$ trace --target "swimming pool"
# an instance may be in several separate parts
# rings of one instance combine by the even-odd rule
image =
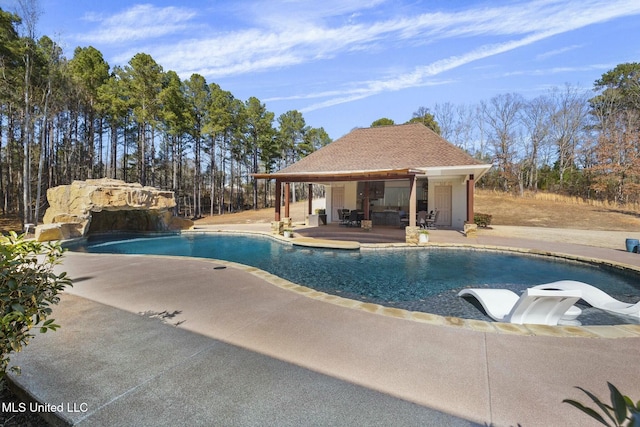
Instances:
[[[491,320],[468,300],[456,296],[464,287],[490,287],[511,289],[518,293],[530,286],[565,279],[583,281],[607,290],[613,297],[623,301],[636,302],[640,295],[637,275],[597,265],[546,257],[510,253],[457,248],[425,247],[396,250],[336,250],[298,247],[283,243],[266,236],[232,235],[200,233],[137,238],[110,237],[92,238],[85,244],[70,249],[98,253],[173,255],[227,260],[256,267],[288,280],[317,290],[347,298],[415,311],[472,319]],[[640,323],[636,319],[612,314],[585,306],[579,320],[584,324],[607,324]]]

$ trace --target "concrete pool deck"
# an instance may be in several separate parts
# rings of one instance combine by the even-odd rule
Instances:
[[[40,402],[66,406],[61,418],[74,425],[439,425],[596,425],[585,415],[561,401],[570,397],[588,404],[588,398],[573,387],[578,385],[607,399],[607,380],[637,401],[640,391],[640,325],[610,327],[610,335],[559,337],[540,328],[538,335],[507,330],[484,332],[452,324],[440,325],[372,312],[308,297],[309,291],[293,292],[262,272],[216,261],[167,257],[105,255],[68,253],[61,268],[74,279],[74,287],[65,292],[52,317],[63,327],[55,333],[39,334],[13,361],[22,367],[22,376],[11,376],[15,384]],[[640,255],[609,248],[488,235],[468,240],[455,231],[437,230],[431,234],[431,242],[486,246],[519,248],[541,252],[559,252],[576,257],[604,259],[611,263],[640,267]],[[259,226],[241,227],[259,232]]]

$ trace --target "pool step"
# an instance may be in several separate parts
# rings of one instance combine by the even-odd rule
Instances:
[[[329,240],[312,238],[302,237],[297,237],[291,240],[293,245],[308,247],[324,248],[337,249],[343,249],[354,250],[360,248],[360,242],[351,241]]]

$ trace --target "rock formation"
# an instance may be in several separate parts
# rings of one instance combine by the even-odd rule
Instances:
[[[185,229],[194,225],[191,221],[173,216],[172,211],[176,205],[173,192],[159,190],[155,188],[107,178],[83,181],[75,181],[70,185],[64,185],[48,189],[47,198],[50,206],[45,213],[43,220],[44,224],[36,227],[36,240],[43,241],[83,237],[90,233],[113,231],[160,231]]]

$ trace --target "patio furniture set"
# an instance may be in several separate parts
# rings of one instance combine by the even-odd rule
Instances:
[[[361,221],[364,220],[364,212],[356,210],[342,209],[338,209],[338,216],[340,225],[350,226],[349,227],[353,226],[360,227],[361,225]]]

